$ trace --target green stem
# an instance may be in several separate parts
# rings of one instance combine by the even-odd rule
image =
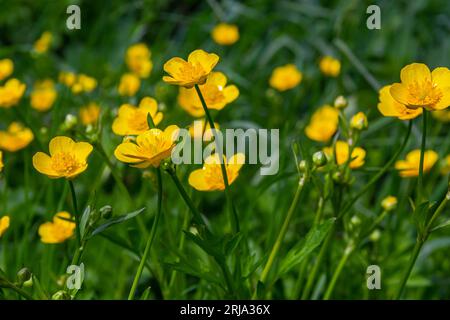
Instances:
[[[80,231],[79,218],[80,220],[77,202],[77,199],[74,185],[72,180],[66,180],[68,181],[71,193],[72,200],[74,212],[75,219],[76,225],[76,233],[77,243],[80,248],[81,245],[81,235]]]
[[[396,294],[395,299],[400,299],[403,293],[405,287],[419,254],[422,247],[427,240],[432,230],[434,223],[441,213],[449,201],[450,199],[450,191],[448,191],[445,197],[440,204],[427,224],[423,233],[418,235],[408,266],[404,273],[398,290]]]
[[[346,247],[346,248],[343,255],[342,256],[334,273],[326,291],[324,296],[324,300],[329,300],[333,291],[340,274],[347,261],[354,249],[354,245],[350,245]]]
[[[303,176],[300,180],[298,184],[294,198],[290,206],[281,228],[278,235],[276,240],[271,250],[271,252],[263,270],[260,277],[260,282],[265,283],[265,282],[273,264],[284,239],[291,220],[296,210],[303,188],[306,182],[307,177]],[[254,298],[256,298],[256,289],[254,293]]]
[[[216,152],[218,152],[220,159],[221,169],[224,182],[226,198],[228,203],[231,207],[231,222],[233,230],[236,233],[240,231],[239,221],[237,211],[232,198],[229,188],[229,184],[225,162],[223,160],[223,148],[219,145],[219,141],[213,119],[210,113],[200,89],[196,83],[195,88],[200,100],[205,113],[215,138],[216,146]]]
[[[423,109],[423,125],[422,140],[421,145],[420,160],[419,169],[418,184],[417,203],[420,203],[423,199],[424,186],[423,177],[423,173],[424,157],[426,149],[426,145],[427,125],[427,113],[426,109]]]
[[[34,300],[34,299],[31,295],[21,288],[20,288],[13,283],[5,279],[2,279],[7,282],[6,283],[5,288],[7,288],[11,289],[23,297],[28,300]]]
[[[158,187],[158,195],[157,210],[154,222],[153,223],[152,228],[147,240],[146,246],[133,282],[128,298],[129,301],[134,299],[137,287],[148,257],[155,237],[157,228],[162,212],[162,179],[161,172],[160,168],[157,169]]]

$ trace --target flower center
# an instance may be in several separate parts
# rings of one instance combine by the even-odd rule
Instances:
[[[440,89],[434,84],[428,80],[427,81],[421,82],[416,81],[408,86],[408,100],[410,105],[417,106],[430,106],[434,105],[439,102],[443,95]]]
[[[60,152],[52,156],[52,167],[57,173],[62,174],[68,175],[72,173],[81,167],[81,163],[79,163],[73,155],[66,152]]]
[[[222,87],[209,85],[205,85],[206,90],[205,97],[205,101],[208,106],[220,103],[224,101],[224,95],[222,91]]]

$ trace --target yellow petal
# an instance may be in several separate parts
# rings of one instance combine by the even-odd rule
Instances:
[[[235,85],[231,85],[224,88],[223,93],[225,97],[225,99],[227,103],[231,103],[233,101],[238,98],[239,94],[239,90]]]
[[[143,111],[150,113],[150,114],[152,117],[156,114],[157,110],[157,101],[154,99],[150,97],[146,97],[142,99],[139,105],[139,109],[140,109]]]
[[[202,169],[197,169],[190,173],[188,181],[190,185],[194,188],[199,191],[208,191],[210,190],[209,186],[206,181],[204,173],[205,171]]]
[[[33,156],[33,160],[32,158],[34,168],[39,172],[48,176],[52,178],[56,178],[60,176],[53,170],[52,165],[52,161],[50,157],[46,154],[42,152],[38,152]]]
[[[228,160],[228,164],[227,167],[231,169],[233,173],[237,174],[245,163],[245,155],[241,153],[238,153],[234,155]]]
[[[165,136],[172,141],[175,141],[178,135],[179,129],[180,128],[176,125],[169,125],[164,131]]]
[[[175,58],[172,58],[164,64],[163,68],[165,72],[166,72],[170,75],[175,78],[174,75],[175,75],[180,72],[180,68],[181,70],[187,62],[183,59],[178,57],[173,57]],[[164,76],[163,79],[166,83],[170,79],[165,79],[167,78],[171,78],[169,77]]]
[[[75,143],[71,138],[63,136],[57,136],[50,141],[49,148],[50,155],[52,156],[60,152],[70,152],[74,149]]]
[[[194,65],[201,65],[203,69],[207,74],[211,72],[211,70],[215,67],[219,60],[219,57],[215,54],[211,53],[211,55],[203,50],[199,49],[190,53],[189,57],[188,58],[188,62]]]
[[[93,150],[93,146],[90,144],[86,142],[77,142],[74,147],[74,151],[76,158],[80,161],[86,161],[87,158]]]
[[[221,72],[211,72],[209,75],[206,83],[210,85],[225,87],[227,82],[227,77]]]
[[[400,77],[403,84],[404,84],[408,85],[418,81],[418,82],[431,81],[431,73],[429,69],[425,64],[419,63],[412,63],[402,68]],[[395,95],[394,98],[396,98]]]
[[[390,93],[393,98],[398,102],[404,105],[408,105],[408,95],[409,93],[406,85],[402,83],[395,83],[391,86],[390,91]]]
[[[125,143],[123,143],[118,146],[117,147],[114,152],[114,154],[118,160],[127,163],[139,163],[145,160],[143,156],[140,151],[140,149],[136,144],[129,142]]]

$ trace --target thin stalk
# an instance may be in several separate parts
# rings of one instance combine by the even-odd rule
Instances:
[[[347,261],[354,249],[354,245],[351,245],[347,246],[341,258],[329,284],[324,296],[324,300],[329,300],[333,291],[340,274]]]
[[[81,246],[81,235],[79,221],[80,220],[77,202],[77,199],[74,185],[72,180],[66,180],[68,181],[71,193],[72,200],[74,212],[75,219],[76,225],[76,234],[77,242],[78,246]]]
[[[31,295],[21,288],[20,288],[13,283],[5,279],[2,279],[7,282],[6,283],[5,287],[11,289],[23,297],[28,300],[34,300],[34,299]]]
[[[421,202],[423,198],[424,186],[423,177],[423,173],[424,157],[426,149],[426,145],[427,125],[427,113],[426,109],[423,109],[423,117],[422,115],[423,121],[422,141],[421,143],[420,162],[419,166],[418,187],[417,185],[418,190],[417,195],[417,202],[419,203]]]
[[[133,282],[128,298],[129,301],[134,299],[137,287],[148,257],[155,237],[157,228],[162,212],[162,177],[160,168],[157,169],[158,191],[157,210],[154,222],[153,223],[152,228],[147,240],[146,246]]]
[[[402,295],[407,282],[420,252],[424,244],[427,240],[432,230],[434,223],[439,216],[442,212],[450,199],[450,191],[448,191],[445,197],[440,204],[427,224],[423,233],[418,235],[416,241],[408,266],[403,276],[398,290],[396,294],[395,299],[400,299]]]
[[[219,141],[213,119],[210,113],[200,89],[196,83],[195,88],[198,95],[207,118],[215,138],[216,146],[216,151],[218,152],[220,159],[221,169],[225,187],[225,192],[228,204],[231,206],[231,224],[234,232],[236,233],[240,231],[239,221],[237,211],[232,198],[229,188],[229,183],[226,169],[226,165],[223,159],[223,151],[222,146],[219,145]]]
[[[260,282],[265,283],[265,282],[273,264],[284,239],[291,220],[296,210],[303,188],[306,182],[307,177],[302,177],[299,182],[296,191],[294,198],[290,206],[281,228],[278,235],[276,240],[271,250],[271,252],[263,270],[260,277]],[[254,293],[254,298],[256,298],[256,289]]]

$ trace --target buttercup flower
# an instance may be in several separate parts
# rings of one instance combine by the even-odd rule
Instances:
[[[58,212],[53,218],[53,222],[48,222],[41,224],[38,230],[38,233],[43,243],[52,244],[61,243],[65,241],[73,236],[76,225],[72,220],[70,213],[66,212]]]
[[[75,73],[71,72],[61,71],[59,74],[58,80],[62,83],[68,87],[72,87],[75,83],[77,79],[77,77]]]
[[[349,146],[347,142],[341,141],[337,141],[335,146],[335,150],[331,147],[327,147],[323,149],[326,155],[330,158],[336,156],[336,161],[338,165],[346,164],[349,159]],[[359,147],[355,147],[352,152],[351,157],[352,160],[350,161],[349,166],[352,170],[360,167],[364,165],[365,160],[366,152],[365,150]]]
[[[147,78],[149,75],[153,67],[153,65],[150,59],[151,57],[151,53],[148,47],[143,43],[139,43],[129,47],[126,52],[125,61],[130,71],[131,71],[137,75],[142,78]]]
[[[62,178],[73,179],[88,168],[87,159],[93,149],[91,144],[84,142],[75,142],[70,137],[59,136],[52,139],[49,144],[49,148],[50,156],[40,151],[33,156],[33,165],[36,170],[52,179]]]
[[[36,52],[41,54],[47,52],[51,44],[53,37],[51,33],[52,32],[47,31],[46,30],[34,44],[34,49]]]
[[[398,160],[395,165],[395,167],[399,172],[400,177],[415,177],[419,175],[420,157],[421,152],[419,148],[408,153],[405,160]],[[431,150],[427,150],[424,154],[423,172],[425,173],[431,170],[434,165],[438,159],[438,155],[435,151]]]
[[[26,85],[14,78],[7,81],[4,86],[0,86],[0,108],[9,108],[15,105],[19,102],[25,91]]]
[[[34,89],[31,93],[31,104],[32,108],[38,111],[43,112],[49,110],[52,106],[57,96],[57,93],[55,89],[53,81],[49,79],[47,79],[40,82],[36,83]]]
[[[129,164],[134,167],[141,168],[146,168],[150,166],[159,167],[161,161],[167,158],[171,155],[172,150],[175,146],[175,142],[177,138],[179,129],[175,124],[167,127],[164,131],[156,128],[151,129],[137,136],[136,140],[134,141],[127,139],[115,149],[114,154],[119,161]]]
[[[0,218],[0,237],[4,236],[3,235],[9,227],[10,225],[10,220],[9,216],[4,216]]]
[[[441,174],[444,175],[448,175],[450,172],[450,154],[448,155],[447,155],[443,161],[443,167],[441,169]]]
[[[383,116],[390,117],[396,117],[401,120],[408,120],[413,119],[421,115],[423,111],[422,108],[415,109],[411,109],[400,103],[393,98],[390,91],[392,85],[387,85],[382,88],[379,92],[379,98],[378,109]]]
[[[129,73],[122,75],[118,88],[118,91],[121,96],[134,96],[139,89],[140,87],[140,81],[139,77],[134,74],[130,73]]]
[[[332,107],[328,105],[324,105],[316,111],[313,114],[309,124],[305,129],[306,136],[312,140],[320,142],[326,142],[330,140],[332,136],[336,133],[338,127],[338,123],[339,113],[337,109]]]
[[[158,111],[158,106],[156,100],[147,96],[141,100],[138,108],[129,104],[123,104],[119,109],[117,118],[113,121],[112,129],[115,134],[124,136],[127,135],[137,135],[142,134],[149,130],[147,115],[151,116],[156,127],[163,119],[163,114]]]
[[[274,69],[271,75],[269,82],[270,86],[280,91],[285,91],[293,88],[300,84],[302,80],[302,74],[297,68],[294,64],[286,64],[288,65],[281,66]]]
[[[239,95],[239,89],[234,85],[227,85],[227,78],[222,72],[211,72],[208,77],[205,84],[199,86],[202,94],[209,109],[221,110],[229,103],[233,102]],[[188,89],[181,86],[178,97],[178,101],[181,107],[194,117],[200,117],[205,115],[200,99],[195,89]]]
[[[31,130],[27,128],[23,127],[23,125],[17,122],[12,122],[6,131],[0,131],[0,148],[9,152],[15,152],[20,150],[28,146],[34,138],[34,136]]]
[[[450,104],[450,69],[443,67],[439,67],[430,72],[429,68],[424,64],[420,63],[413,63],[402,68],[400,76],[402,83],[394,83],[390,89],[390,92],[393,98],[407,107],[412,109],[423,108],[430,110],[441,110],[447,108]]]
[[[77,94],[82,92],[86,92],[88,93],[93,91],[97,86],[97,81],[95,78],[88,76],[84,74],[78,74],[80,75],[76,76],[75,81],[73,84],[71,88],[73,93]],[[66,81],[70,82],[70,75],[68,80],[67,78]]]
[[[359,130],[359,131],[367,129],[368,125],[368,121],[366,116],[363,112],[359,112],[356,114],[351,118],[350,125],[352,129]]]
[[[2,171],[4,166],[3,161],[3,154],[1,150],[0,153],[0,172]]]
[[[164,76],[163,80],[168,83],[183,86],[187,88],[191,88],[198,83],[200,85],[205,83],[208,76],[219,60],[219,58],[216,54],[204,52],[201,48],[190,53],[188,57],[188,61],[178,57],[175,57],[171,59],[164,64],[164,71],[170,75],[168,76]]]
[[[220,23],[214,27],[211,34],[213,39],[217,44],[222,45],[231,45],[238,41],[239,37],[239,31],[237,26],[232,24]]]
[[[205,159],[204,168],[195,170],[189,175],[189,184],[198,191],[213,191],[218,190],[223,191],[225,188],[220,162],[220,158],[218,154],[214,154]],[[225,161],[226,170],[229,184],[230,186],[236,179],[242,166],[245,162],[245,155],[241,153],[233,155],[228,161],[224,155],[223,161]]]
[[[332,77],[337,77],[340,73],[341,65],[340,61],[330,56],[326,56],[322,58],[321,59],[319,63],[319,67],[322,73],[327,76]]]
[[[93,125],[97,123],[100,115],[101,110],[98,104],[92,102],[85,106],[80,108],[79,114],[81,121],[85,126],[89,125]]]
[[[0,81],[8,77],[13,73],[14,67],[12,60],[8,59],[4,59],[0,60]]]
[[[200,120],[195,120],[189,127],[189,132],[192,138],[197,139],[201,139],[203,136],[203,141],[211,141],[214,136],[208,121],[207,122],[205,118]],[[220,130],[220,125],[214,122],[214,126],[216,130]],[[206,123],[206,127],[205,129],[205,125]]]
[[[396,197],[392,196],[387,196],[387,197],[383,199],[381,205],[383,209],[387,211],[391,211],[395,209],[397,205],[398,201]]]
[[[450,123],[450,111],[448,110],[440,110],[432,112],[432,116],[436,119],[442,122],[448,123],[449,121]]]

